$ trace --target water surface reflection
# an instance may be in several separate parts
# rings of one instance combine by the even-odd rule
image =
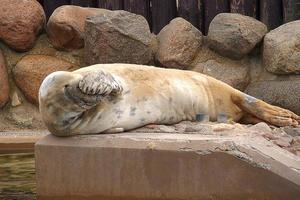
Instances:
[[[15,199],[20,200],[35,199],[36,188],[35,175],[35,169],[34,154],[5,154],[0,156],[0,200],[10,200]]]

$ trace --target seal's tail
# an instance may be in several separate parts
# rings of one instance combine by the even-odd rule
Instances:
[[[235,92],[231,97],[233,101],[237,106],[248,114],[248,115],[245,116],[250,116],[252,117],[248,119],[251,119],[254,123],[258,120],[264,121],[276,126],[296,126],[300,124],[300,116],[299,116],[292,112],[288,110],[275,106],[273,106],[263,101],[249,95],[245,94],[241,92]]]

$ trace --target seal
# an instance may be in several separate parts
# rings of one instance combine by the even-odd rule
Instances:
[[[222,82],[206,75],[191,71],[161,68],[150,66],[127,64],[97,64],[71,72],[58,71],[47,76],[42,83],[39,92],[39,107],[42,118],[51,133],[60,136],[67,136],[81,134],[114,133],[133,129],[150,124],[174,124],[186,120],[192,121],[196,119],[196,115],[200,113],[209,116],[210,121],[216,121],[220,115],[234,121],[243,121],[249,123],[256,123],[262,121],[278,126],[300,125],[300,117],[289,110],[274,106],[241,92]]]

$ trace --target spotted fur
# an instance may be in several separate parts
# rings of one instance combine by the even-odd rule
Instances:
[[[46,77],[41,86],[39,96],[40,111],[45,124],[54,135],[65,136],[80,134],[91,134],[124,131],[137,128],[149,124],[173,124],[185,120],[195,120],[198,113],[209,116],[210,121],[216,121],[220,115],[224,115],[227,119],[238,121],[243,117],[252,116],[247,119],[259,119],[278,126],[299,125],[300,117],[290,111],[270,105],[260,100],[245,94],[220,81],[213,78],[196,72],[129,64],[99,64],[79,69],[73,72],[55,72]]]

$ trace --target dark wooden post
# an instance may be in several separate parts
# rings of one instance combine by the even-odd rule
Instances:
[[[179,16],[185,19],[202,31],[203,31],[203,18],[204,14],[203,5],[203,1],[201,0],[179,0],[178,3],[178,16]]]
[[[63,5],[67,5],[70,4],[70,0],[43,0],[43,5],[47,20],[48,20],[51,15],[55,9]]]
[[[85,7],[96,7],[97,5],[96,3],[98,2],[95,0],[71,0],[70,4],[71,3],[73,5],[75,5]]]
[[[177,13],[176,0],[152,0],[152,31],[156,34],[166,25],[174,18],[176,17]]]
[[[283,0],[283,22],[286,23],[291,21],[298,20],[300,19],[300,0]]]
[[[42,6],[43,6],[43,0],[37,0]]]
[[[231,13],[238,13],[249,16],[256,18],[258,18],[258,0],[230,0],[230,9]]]
[[[122,10],[124,8],[123,1],[124,0],[98,0],[98,6],[99,8],[103,8],[111,10]]]
[[[151,21],[150,16],[150,0],[124,0],[124,10],[137,14],[141,15],[145,17],[149,24],[149,26]]]
[[[209,27],[209,25],[212,20],[217,14],[226,12],[230,12],[230,4],[229,0],[205,0],[203,1],[204,5],[204,28],[205,34],[207,34]]]
[[[261,21],[267,25],[269,31],[273,29],[276,28],[282,24],[283,20],[282,12],[283,14],[282,0],[260,0],[260,21]]]

